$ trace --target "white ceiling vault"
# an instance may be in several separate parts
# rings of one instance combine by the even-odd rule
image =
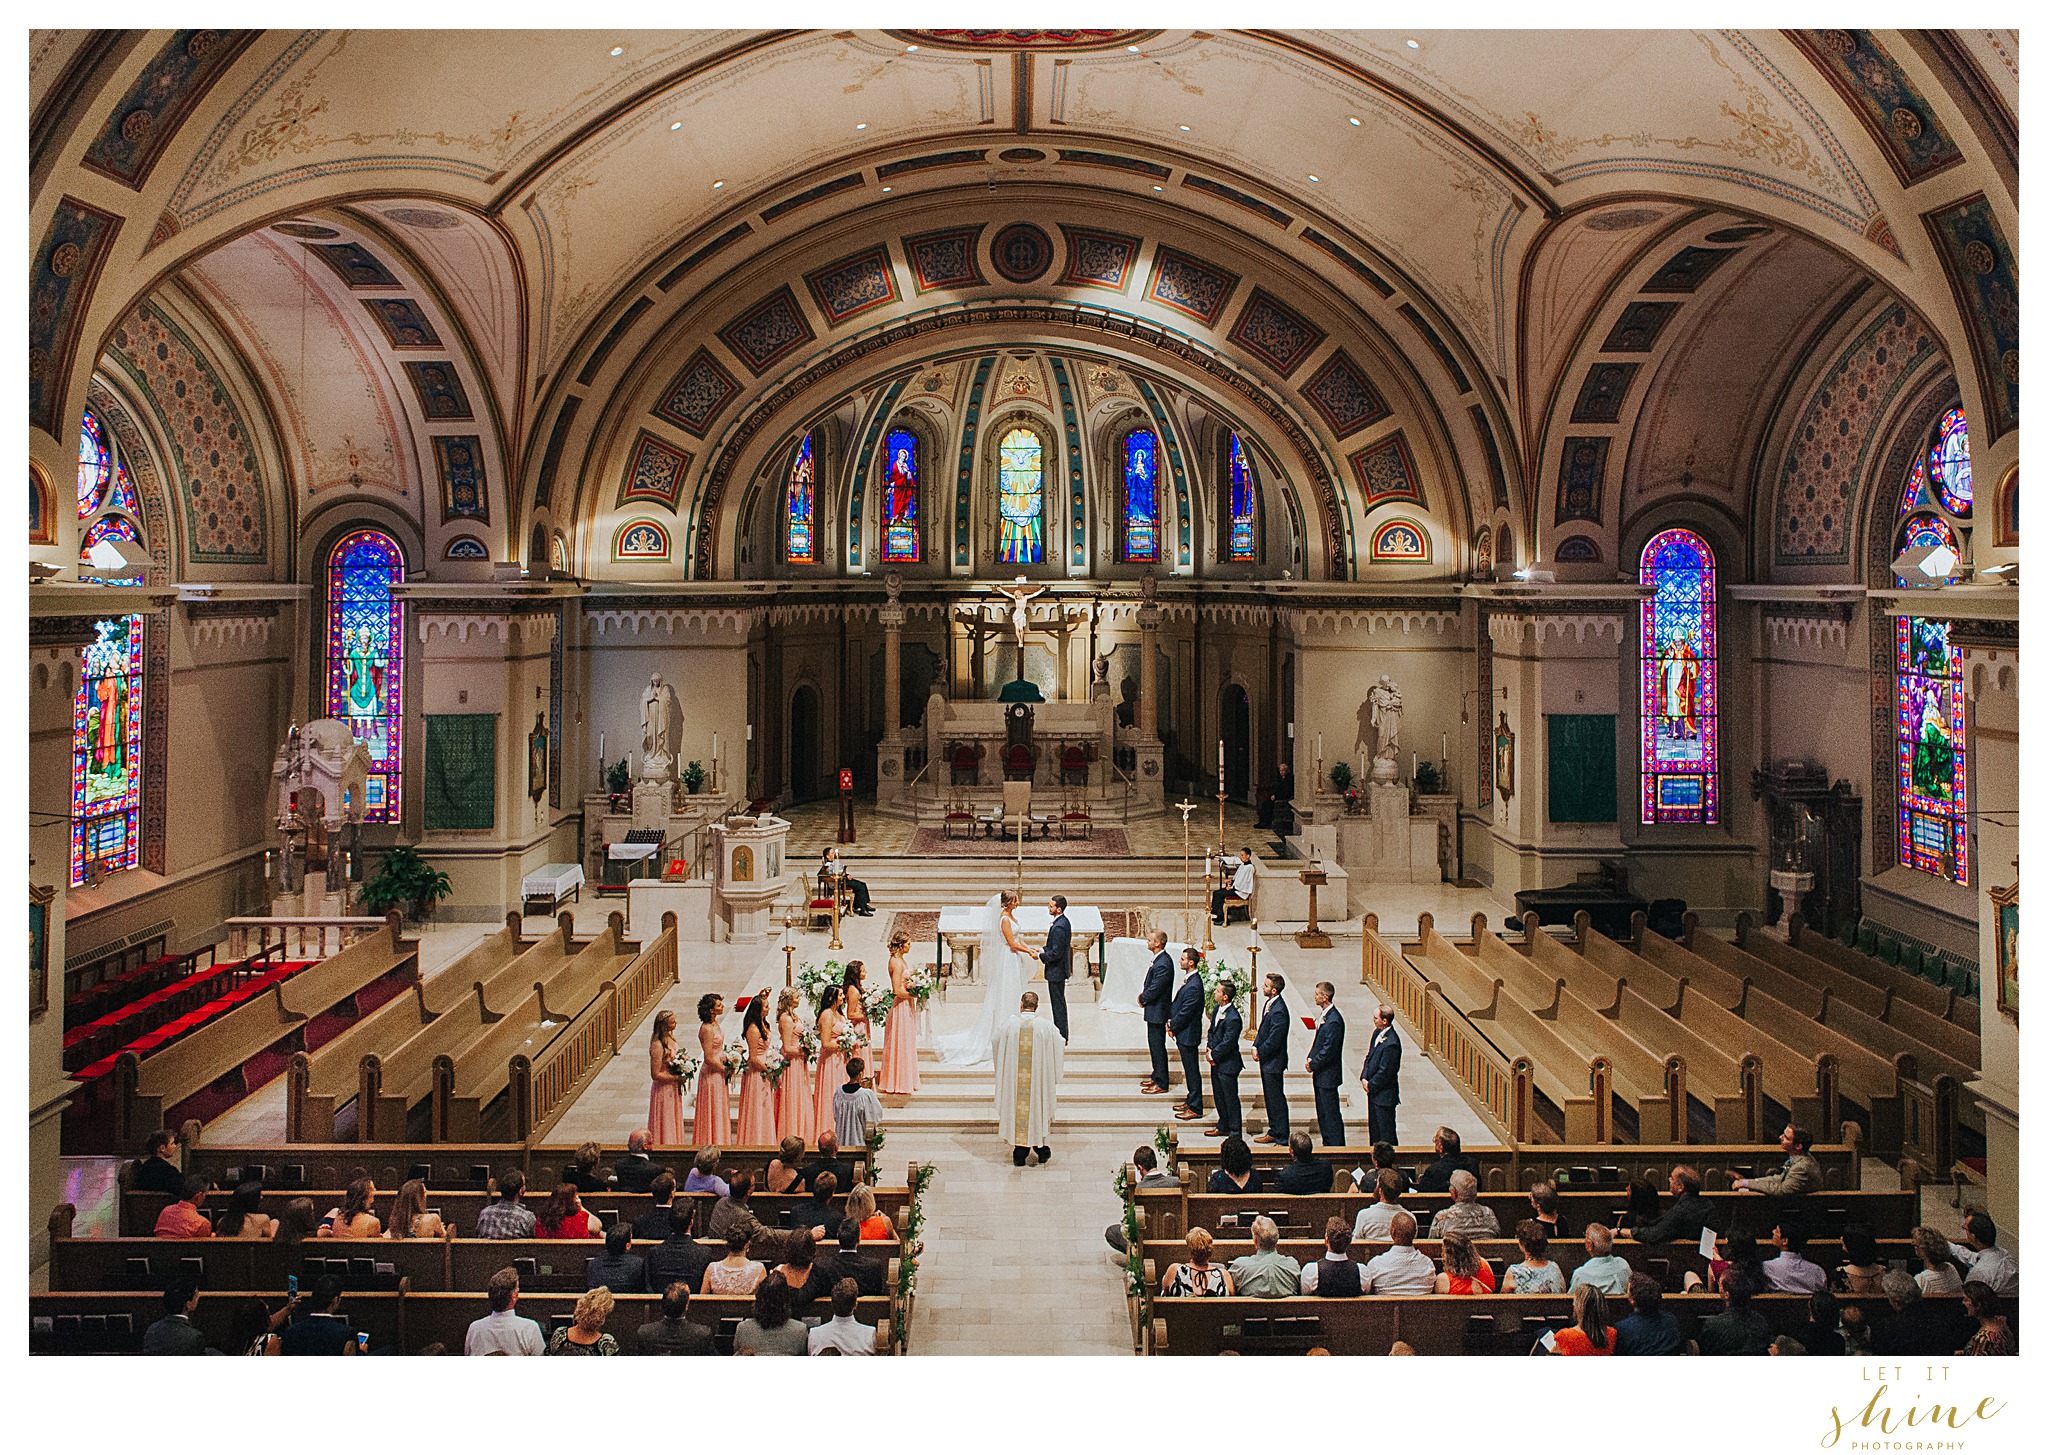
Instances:
[[[1580,536],[1613,562],[1631,515],[1700,481],[1744,528],[1763,497],[1761,444],[1803,354],[1836,323],[1848,297],[1903,303],[1933,336],[1971,413],[1980,472],[2016,460],[2016,335],[1997,290],[2009,255],[1973,272],[1942,249],[1951,214],[2017,252],[2017,34],[2007,31],[1180,31],[40,31],[30,33],[31,437],[55,465],[113,330],[160,289],[207,315],[261,388],[287,479],[271,482],[288,560],[329,502],[362,493],[413,519],[430,558],[458,533],[516,558],[538,522],[566,533],[585,572],[600,576],[642,436],[686,462],[672,504],[678,567],[711,578],[739,572],[737,496],[793,424],[926,353],[964,356],[1026,341],[1124,365],[1252,432],[1328,549],[1306,553],[1309,575],[1362,576],[1375,472],[1398,436],[1454,574],[1480,525],[1511,522],[1524,543]],[[436,442],[458,432],[481,450],[482,504],[452,512]],[[1565,452],[1596,436],[1612,446],[1605,489],[1564,500]],[[1049,244],[1039,272],[1003,277],[993,243],[1020,222]],[[427,354],[378,323],[378,300],[437,339]],[[363,250],[354,277],[314,249],[341,242]],[[422,359],[444,366],[438,397],[408,371]],[[679,388],[715,409],[663,408]]]

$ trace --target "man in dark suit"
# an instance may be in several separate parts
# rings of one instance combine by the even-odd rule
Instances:
[[[838,1156],[839,1145],[836,1133],[828,1129],[820,1131],[816,1139],[817,1155],[800,1170],[795,1187],[812,1192],[816,1177],[828,1172],[832,1174],[839,1189],[849,1189],[854,1181],[852,1164]]]
[[[1186,1098],[1174,1115],[1180,1120],[1197,1120],[1203,1115],[1202,1076],[1199,1050],[1201,1039],[1205,993],[1199,971],[1199,952],[1191,947],[1183,951],[1180,964],[1184,978],[1172,1002],[1169,1021],[1181,1059],[1187,1090]]]
[[[1313,1156],[1313,1145],[1306,1132],[1296,1132],[1287,1139],[1292,1160],[1274,1173],[1273,1190],[1284,1195],[1314,1195],[1331,1192],[1334,1184],[1334,1171],[1328,1160]]]
[[[1697,1243],[1704,1228],[1719,1222],[1711,1207],[1701,1195],[1701,1179],[1696,1167],[1681,1165],[1672,1169],[1667,1182],[1674,1202],[1658,1217],[1634,1230],[1633,1235],[1639,1243]]]
[[[594,1288],[603,1285],[616,1294],[650,1292],[646,1257],[631,1252],[632,1228],[622,1219],[613,1223],[606,1231],[603,1253],[589,1259],[586,1272],[586,1288]]]
[[[151,1134],[148,1140],[146,1156],[133,1163],[133,1186],[135,1190],[162,1193],[175,1199],[181,1196],[184,1171],[177,1161],[178,1149],[176,1134],[168,1129],[161,1129]]]
[[[647,1254],[649,1286],[663,1288],[674,1282],[681,1282],[692,1288],[701,1286],[705,1269],[725,1255],[724,1245],[698,1242],[692,1236],[695,1218],[695,1205],[687,1197],[677,1199],[667,1236]]]
[[[1171,1082],[1169,1065],[1166,1053],[1166,1035],[1172,992],[1173,960],[1166,950],[1167,938],[1165,932],[1154,930],[1148,938],[1148,946],[1154,953],[1138,998],[1145,1024],[1152,1069],[1149,1077],[1140,1083],[1141,1093],[1160,1094],[1170,1090]]]
[[[1208,1037],[1208,1057],[1219,1125],[1206,1131],[1205,1136],[1220,1137],[1241,1135],[1241,1110],[1238,1088],[1243,1059],[1241,1045],[1243,1025],[1241,1015],[1234,1003],[1234,987],[1229,981],[1219,981],[1213,994],[1217,1009],[1212,1016]]]
[[[641,1354],[672,1356],[714,1356],[716,1352],[712,1331],[708,1326],[694,1322],[686,1316],[690,1295],[688,1286],[679,1280],[665,1287],[661,1304],[662,1318],[641,1325],[635,1334],[634,1351]]]
[[[1067,981],[1071,972],[1071,926],[1065,914],[1067,902],[1063,895],[1052,895],[1047,906],[1051,919],[1044,948],[1039,955],[1047,982],[1052,1019],[1064,1042],[1069,1039],[1067,1009],[1065,995]]]
[[[664,1171],[655,1177],[647,1190],[651,1196],[651,1209],[636,1218],[631,1226],[635,1240],[659,1242],[669,1237],[675,1212],[688,1210],[687,1200],[678,1205],[676,1181],[673,1174]]]
[[[862,1297],[887,1296],[887,1269],[885,1260],[879,1256],[862,1253],[859,1224],[849,1219],[842,1219],[837,1234],[836,1251],[824,1267],[829,1285],[848,1278],[855,1280]]]
[[[1394,1024],[1394,1011],[1382,1004],[1375,1011],[1372,1034],[1360,1078],[1367,1097],[1370,1136],[1374,1144],[1383,1141],[1398,1145],[1395,1129],[1395,1113],[1399,1100],[1399,1074],[1402,1045]]]
[[[624,1193],[637,1193],[649,1190],[655,1178],[667,1171],[648,1156],[646,1149],[651,1139],[651,1132],[644,1127],[635,1131],[629,1136],[627,1152],[617,1161],[613,1169],[615,1190]]]
[[[343,1279],[330,1273],[322,1277],[315,1285],[309,1302],[312,1309],[310,1315],[290,1323],[280,1334],[280,1354],[284,1356],[307,1355],[342,1355],[355,1353],[355,1331],[339,1310],[343,1289]]]
[[[1313,1087],[1320,1140],[1325,1147],[1346,1145],[1339,1093],[1341,1085],[1344,1032],[1343,1018],[1334,1004],[1334,986],[1324,980],[1315,985],[1314,999],[1321,1015],[1307,1060]]]
[[[1288,1065],[1289,1011],[1283,997],[1285,981],[1280,974],[1270,973],[1264,977],[1264,990],[1267,1000],[1254,1041],[1254,1056],[1258,1064],[1267,1129],[1251,1140],[1265,1144],[1285,1143],[1289,1140],[1290,1124],[1283,1076]]]
[[[212,1353],[203,1334],[190,1319],[198,1304],[198,1288],[196,1282],[184,1281],[169,1287],[163,1295],[163,1317],[149,1325],[143,1336],[142,1353],[149,1355],[204,1355]]]
[[[1414,1190],[1426,1193],[1448,1192],[1450,1175],[1459,1170],[1469,1171],[1478,1177],[1479,1167],[1476,1159],[1462,1152],[1461,1134],[1449,1126],[1439,1126],[1432,1141],[1438,1156],[1420,1171],[1415,1181]]]

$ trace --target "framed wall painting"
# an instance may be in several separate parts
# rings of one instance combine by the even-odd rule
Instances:
[[[49,930],[50,907],[54,899],[54,887],[32,884],[29,889],[29,1012],[32,1017],[44,1013],[49,1007],[48,982]]]
[[[2020,911],[2018,885],[2016,881],[2012,886],[1990,889],[1989,896],[1994,907],[1996,931],[1995,962],[1997,984],[1996,997],[1997,1009],[2017,1022],[2019,1015],[2018,973],[2019,948],[2018,943]]]

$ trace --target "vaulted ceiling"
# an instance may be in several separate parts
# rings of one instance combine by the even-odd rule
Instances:
[[[1773,497],[1764,450],[1811,353],[1857,319],[1902,304],[1957,376],[1981,473],[2016,460],[2017,51],[2013,32],[1171,31],[32,32],[30,424],[37,461],[60,471],[89,380],[145,303],[254,396],[287,571],[333,510],[372,505],[406,521],[428,561],[474,540],[495,559],[521,559],[536,523],[569,536],[581,571],[600,576],[637,469],[658,465],[682,575],[739,575],[747,540],[738,502],[800,425],[932,360],[1045,349],[1153,380],[1182,427],[1213,413],[1239,422],[1284,479],[1314,541],[1301,568],[1317,578],[1370,575],[1362,532],[1391,455],[1405,457],[1457,574],[1479,528],[1504,523],[1541,552],[1566,536],[1615,561],[1634,517],[1695,494],[1755,535]]]

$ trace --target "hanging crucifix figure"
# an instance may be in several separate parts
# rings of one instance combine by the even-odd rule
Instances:
[[[1024,680],[1024,647],[1028,626],[1027,603],[1049,590],[1045,585],[1030,586],[1026,578],[1019,576],[1013,583],[999,586],[994,589],[1011,600],[1010,616],[1017,647],[1017,664],[1016,681]]]

